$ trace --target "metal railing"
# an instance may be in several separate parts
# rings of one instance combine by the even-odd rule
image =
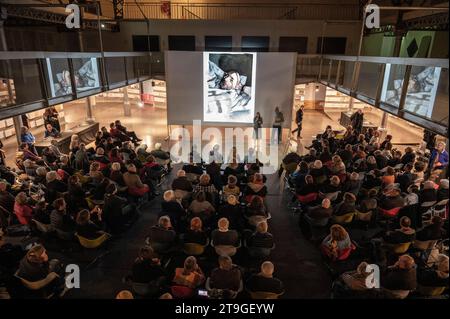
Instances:
[[[358,20],[359,8],[358,4],[314,3],[278,3],[274,4],[262,3],[186,3],[166,2],[168,3],[140,2],[136,3],[130,2],[124,4],[124,19],[136,20],[140,20],[144,19],[143,12],[148,19],[198,19],[221,20],[248,19],[260,19],[271,20],[275,19],[330,20]]]
[[[445,136],[448,132],[448,120],[449,104],[448,81],[449,61],[444,59],[404,58],[331,55],[315,55],[299,54],[297,58],[296,73],[296,83],[320,83],[401,118]],[[65,102],[152,78],[163,78],[165,74],[164,52],[101,52],[91,53],[69,52],[0,52],[0,77],[4,83],[13,82],[14,86],[10,91],[15,93],[8,104],[1,106],[0,118],[6,118],[56,104]],[[80,59],[90,59],[94,57],[99,69],[100,85],[94,89],[82,92],[76,89],[77,84],[75,77],[76,71],[74,64],[80,65]],[[55,97],[49,94],[49,65],[54,59],[62,72],[61,63],[67,65],[66,70],[70,73],[71,91],[67,95]],[[19,72],[26,68],[28,72]]]

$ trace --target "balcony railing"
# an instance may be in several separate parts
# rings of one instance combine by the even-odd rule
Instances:
[[[221,20],[248,19],[264,19],[268,20],[279,19],[325,20],[358,20],[359,8],[357,4],[339,4],[331,3],[327,4],[309,3],[279,3],[275,4],[259,3],[187,3],[166,2],[164,1],[160,3],[149,2],[125,3],[124,8],[124,18],[133,20],[152,19],[198,19]]]
[[[448,120],[449,106],[448,78],[449,62],[445,59],[402,58],[325,55],[297,55],[296,83],[318,82],[394,115],[445,136],[448,134]],[[160,52],[146,53],[114,52],[92,53],[30,52],[0,52],[0,119],[9,117],[53,105],[84,97],[149,79],[163,77],[165,73],[164,54]]]

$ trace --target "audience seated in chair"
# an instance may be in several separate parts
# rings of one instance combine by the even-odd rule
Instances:
[[[411,219],[406,216],[404,216],[400,218],[400,228],[393,231],[389,231],[384,234],[383,238],[385,243],[390,244],[398,244],[412,242],[416,235],[415,229],[411,228]]]
[[[52,227],[66,233],[75,233],[76,223],[67,212],[67,206],[65,200],[62,198],[57,198],[53,203],[53,210],[50,215],[50,223]]]
[[[249,251],[250,256],[255,257],[262,257],[269,256],[271,251],[275,246],[274,239],[272,234],[268,232],[268,225],[266,221],[260,221],[256,226],[256,231],[251,234],[246,240],[246,245]]]
[[[183,286],[191,289],[195,289],[204,283],[206,278],[203,272],[197,263],[195,256],[190,256],[185,259],[183,268],[176,268],[174,277],[172,281],[174,285],[179,286]]]
[[[412,290],[416,289],[417,285],[416,272],[416,265],[414,260],[411,256],[407,255],[402,255],[394,265],[388,267],[387,272],[381,275],[381,285],[384,289],[388,291],[391,298],[399,299],[403,299],[407,297]]]
[[[333,261],[343,260],[347,259],[354,248],[355,248],[351,241],[348,233],[345,228],[336,224],[330,227],[330,233],[323,241],[321,245],[321,249],[324,255],[328,258]]]
[[[229,221],[225,218],[221,218],[218,222],[218,229],[214,230],[211,234],[211,241],[215,248],[216,252],[220,255],[224,254],[225,255],[233,256],[235,254],[240,242],[238,232],[234,230],[229,230]]]
[[[230,298],[234,298],[241,287],[242,277],[241,269],[237,266],[233,264],[231,257],[227,256],[219,256],[218,259],[219,267],[212,270],[209,279],[209,290],[220,290],[226,292],[222,292],[222,296],[227,296]]]
[[[131,222],[137,215],[136,208],[133,204],[128,203],[128,200],[117,195],[118,190],[116,185],[114,183],[110,183],[106,188],[105,192],[104,201],[102,212],[103,212],[102,217],[105,223],[107,228],[112,235],[117,234],[125,230],[125,225]]]
[[[97,205],[91,212],[85,209],[80,211],[78,214],[76,221],[77,226],[76,227],[76,231],[77,235],[90,240],[94,240],[102,236],[104,232],[101,227],[100,227],[95,223],[91,220],[91,213],[94,214],[99,224],[102,222],[102,211]]]
[[[60,261],[56,259],[49,260],[46,250],[42,245],[36,245],[31,248],[28,251],[21,261],[17,273],[16,273],[18,277],[27,282],[26,287],[33,290],[40,290],[44,289],[46,294],[56,293],[61,293],[63,290],[62,286],[64,282],[61,277],[64,270]]]
[[[312,226],[326,226],[333,212],[333,208],[331,207],[331,203],[329,199],[328,198],[324,198],[321,203],[320,205],[314,206],[309,207],[305,212],[304,217],[308,223]]]
[[[140,249],[139,254],[132,267],[132,274],[131,279],[133,283],[147,284],[152,285],[152,287],[148,287],[149,289],[157,287],[159,291],[159,289],[164,283],[167,279],[168,276],[165,270],[161,265],[160,259],[156,255],[151,247],[145,246]]]
[[[203,231],[203,225],[202,221],[199,217],[195,217],[191,219],[189,229],[184,233],[182,237],[183,243],[188,244],[197,244],[203,246],[205,246],[208,242],[208,238],[207,234]]]
[[[272,262],[266,261],[261,264],[261,271],[257,274],[251,276],[247,281],[245,286],[247,290],[251,293],[268,293],[276,295],[282,295],[284,292],[284,286],[282,282],[278,279],[273,276],[275,268]]]
[[[148,238],[152,247],[156,252],[161,253],[170,250],[175,245],[176,239],[176,234],[172,227],[170,218],[167,216],[161,216],[159,219],[158,224],[152,227],[151,227],[149,236]]]
[[[163,200],[161,203],[161,211],[160,216],[165,215],[169,216],[173,226],[176,230],[180,230],[182,220],[186,218],[186,211],[182,205],[181,200],[176,198],[176,193],[172,190],[167,190],[163,195]]]

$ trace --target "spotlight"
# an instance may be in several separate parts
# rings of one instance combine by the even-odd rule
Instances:
[[[101,26],[103,28],[105,28],[105,24],[102,23]]]
[[[316,86],[315,91],[315,92],[319,92],[319,86]]]
[[[140,101],[137,103],[138,107],[142,108],[144,105],[145,104],[141,101]]]

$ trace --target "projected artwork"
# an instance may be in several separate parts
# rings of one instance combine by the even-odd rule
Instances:
[[[80,58],[78,59],[74,59],[72,60],[75,73],[76,88],[77,92],[87,91],[96,88],[100,86],[98,69],[97,62],[96,58]]]
[[[205,52],[203,56],[203,72],[204,76],[203,97],[203,113],[205,122],[225,122],[250,123],[253,121],[255,104],[255,82],[256,60],[256,53],[229,53]]]
[[[430,117],[433,109],[440,72],[440,68],[436,67],[422,67],[414,66],[411,71],[410,80],[409,78],[408,84],[404,107],[405,110],[423,116]],[[382,91],[381,100],[398,107],[400,100],[403,84],[403,72],[398,72],[394,71],[393,66],[387,63],[386,67],[384,87]]]
[[[50,97],[57,97],[72,94],[72,89],[71,76],[67,59],[51,59],[47,58],[46,60],[48,81],[50,90]],[[72,60],[73,64],[73,68],[75,72],[74,77],[77,92],[80,92],[100,87],[98,68],[96,58],[79,58]]]

